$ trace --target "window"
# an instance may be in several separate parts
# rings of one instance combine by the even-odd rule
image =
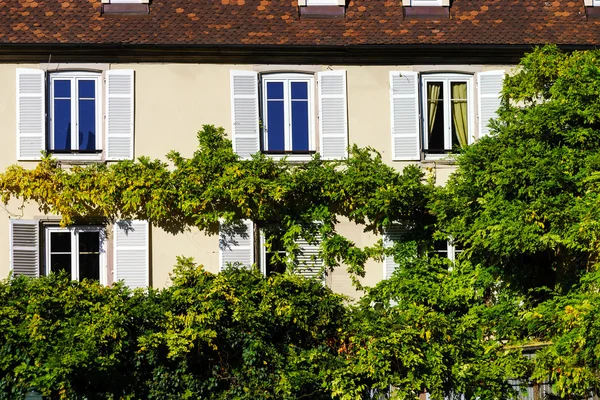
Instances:
[[[91,279],[98,280],[104,284],[110,284],[115,281],[122,281],[131,288],[147,287],[149,283],[149,224],[145,221],[118,221],[112,228],[111,238],[113,251],[107,253],[107,228],[103,226],[93,226],[87,225],[62,228],[57,225],[51,225],[35,220],[22,220],[10,219],[10,268],[15,276],[21,275],[36,277],[52,272],[64,271],[74,280]],[[108,272],[108,258],[112,261],[112,274]]]
[[[270,276],[277,273],[284,273],[287,268],[286,262],[287,253],[280,238],[273,238],[270,249],[266,249],[264,236],[261,233],[261,257],[260,262],[261,270],[266,277]]]
[[[316,74],[300,73],[265,73],[260,75],[253,71],[231,71],[232,127],[232,142],[234,151],[243,159],[248,159],[254,154],[261,151],[274,157],[287,157],[291,160],[309,160],[312,152],[319,152],[323,160],[347,158],[348,136],[346,90],[346,74],[344,70],[320,71]]]
[[[460,254],[463,250],[461,246],[449,240],[448,241],[444,240],[434,242],[433,251],[436,254],[440,257],[447,258],[452,261],[456,261]]]
[[[61,154],[78,152],[92,154],[101,151],[102,146],[101,139],[101,101],[99,94],[101,78],[100,74],[79,72],[81,73],[58,73],[50,75],[49,90],[49,125],[48,150],[52,153]]]
[[[73,280],[79,280],[88,279],[97,280],[105,284],[106,272],[106,255],[105,244],[106,234],[102,227],[86,227],[65,228],[55,227],[45,227],[45,234],[46,243],[45,252],[45,263],[47,273],[54,272],[65,272]]]
[[[340,5],[338,0],[306,0],[306,6],[318,6],[329,5],[333,5],[335,6]]]
[[[497,117],[504,75],[503,70],[481,71],[474,75],[455,73],[422,74],[414,71],[390,71],[391,149],[393,161],[406,161],[428,159],[439,159],[471,143],[477,138],[489,134],[489,120]],[[476,91],[474,85],[477,81]]]
[[[451,74],[436,74],[434,75],[423,75],[422,80],[422,102],[423,150],[426,156],[443,156],[468,145],[472,141],[473,117],[471,96],[472,84],[472,77],[467,75]]]
[[[313,79],[311,75],[295,74],[277,74],[273,75],[264,75],[262,79],[263,87],[263,142],[262,151],[268,154],[308,154],[315,151],[315,146],[313,114]]]
[[[287,268],[286,262],[288,254],[284,248],[282,241],[277,238],[273,240],[268,250],[265,245],[265,238],[261,231],[256,237],[254,224],[249,219],[235,223],[221,223],[219,229],[219,255],[220,271],[235,263],[249,268],[255,263],[255,253],[259,257],[257,263],[265,276],[271,276],[272,274],[285,272]],[[318,237],[314,243],[309,243],[304,239],[298,238],[296,242],[299,248],[295,273],[307,277],[319,276],[323,269],[324,263],[319,255],[320,241]]]
[[[445,3],[449,3],[442,0],[406,0],[402,2],[407,6],[440,6],[449,5]]]
[[[133,70],[112,70],[103,72],[75,71],[64,71],[48,72],[41,70],[19,68],[17,74],[17,159],[21,161],[40,160],[43,151],[51,153],[56,158],[67,160],[95,161],[133,159],[134,110]]]

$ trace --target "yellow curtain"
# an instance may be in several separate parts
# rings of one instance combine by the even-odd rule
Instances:
[[[431,137],[433,130],[437,109],[438,107],[441,84],[437,83],[430,83],[427,88],[428,94],[428,121],[429,137]]]
[[[467,83],[453,83],[451,88],[452,94],[452,111],[454,128],[461,147],[465,147],[468,143],[468,130],[467,123],[468,125],[467,104]]]

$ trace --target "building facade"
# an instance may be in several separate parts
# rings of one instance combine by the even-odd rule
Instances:
[[[170,149],[189,157],[197,146],[196,133],[204,123],[225,127],[236,151],[243,159],[258,151],[302,163],[318,151],[324,159],[346,158],[348,144],[375,147],[386,162],[400,170],[410,162],[432,169],[441,185],[455,168],[447,156],[455,149],[470,144],[489,133],[488,122],[498,108],[503,76],[512,70],[521,56],[535,45],[555,42],[568,50],[593,48],[600,39],[599,1],[585,0],[566,2],[495,0],[355,0],[154,0],[50,1],[0,0],[0,125],[5,141],[0,150],[0,170],[16,163],[32,169],[46,150],[66,166],[94,163],[110,163],[142,156],[162,159]],[[11,272],[36,276],[64,269],[75,279],[92,278],[108,285],[121,278],[131,286],[166,286],[177,254],[192,257],[209,271],[217,272],[229,261],[260,264],[266,270],[269,256],[264,250],[256,260],[253,239],[238,240],[235,247],[223,247],[218,236],[208,236],[194,229],[175,236],[143,221],[125,221],[110,227],[90,223],[61,229],[57,224],[61,217],[42,214],[35,205],[12,200],[2,211],[4,228],[0,228],[0,278]],[[325,277],[325,283],[338,293],[359,296],[342,267]],[[339,231],[362,247],[380,239],[349,222],[340,222]],[[364,283],[371,286],[388,276],[395,266],[390,259],[383,263],[369,262]],[[439,250],[451,256],[457,250],[450,246]],[[305,243],[306,254],[315,254],[315,247]]]

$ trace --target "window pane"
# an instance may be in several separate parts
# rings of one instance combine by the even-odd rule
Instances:
[[[448,257],[448,245],[447,241],[443,240],[438,241],[434,242],[434,250],[438,255],[438,256],[446,258]]]
[[[267,136],[267,147],[269,151],[285,151],[285,141],[284,137],[285,133],[284,118],[283,84],[284,82],[267,82],[267,122],[266,126]]]
[[[54,273],[58,273],[64,271],[70,279],[72,279],[71,270],[71,254],[51,254],[50,259],[50,271]]]
[[[96,149],[96,107],[95,100],[83,100],[79,99],[79,150],[85,150],[92,151]]]
[[[82,98],[95,99],[95,80],[79,80],[78,83],[78,92],[80,100]]]
[[[266,257],[266,276],[270,276],[274,274],[280,274],[286,272],[286,266],[284,262],[280,260],[275,260],[275,253],[267,253],[265,259]],[[279,254],[279,257],[282,257],[282,254]]]
[[[432,154],[439,153],[444,153],[445,148],[444,135],[444,112],[443,101],[444,97],[443,86],[441,82],[432,82],[427,84],[427,118],[428,130],[427,134],[428,144],[428,152]]]
[[[85,253],[90,253],[99,254],[100,250],[100,231],[80,231],[79,234],[79,250],[80,254]]]
[[[292,82],[291,85],[291,91],[292,99],[294,100],[298,99],[307,100],[308,98],[308,83],[306,82]]]
[[[454,149],[466,146],[468,145],[468,118],[467,95],[467,82],[452,82],[451,87],[452,105],[451,103],[452,121],[452,148]]]
[[[292,151],[309,151],[309,128],[308,105],[308,101],[296,101],[292,100]]]
[[[284,87],[283,82],[267,82],[267,99],[271,100],[272,99],[283,100],[284,96],[283,95]]]
[[[99,254],[79,254],[79,279],[81,280],[86,279],[99,280],[100,276]]]
[[[53,150],[71,150],[71,99],[55,99],[54,102],[54,145]]]
[[[50,250],[52,253],[59,252],[71,252],[71,232],[50,232]]]
[[[69,80],[55,80],[53,81],[54,89],[54,97],[69,98],[71,97],[71,81]]]

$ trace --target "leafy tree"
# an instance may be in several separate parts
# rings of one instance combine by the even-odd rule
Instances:
[[[499,117],[492,125],[493,135],[481,139],[458,158],[459,169],[440,193],[432,208],[437,217],[440,229],[468,247],[470,261],[483,265],[502,277],[504,281],[525,291],[537,288],[539,300],[545,298],[540,289],[547,288],[568,291],[584,273],[596,268],[598,256],[597,228],[598,224],[596,179],[598,175],[600,140],[600,76],[597,51],[562,53],[554,45],[535,50],[523,59],[516,75],[506,77]]]
[[[424,184],[422,171],[416,166],[407,166],[401,174],[384,163],[378,153],[371,149],[352,148],[348,160],[324,161],[317,157],[304,164],[295,164],[258,154],[246,162],[235,155],[223,129],[206,124],[198,134],[199,148],[191,158],[185,158],[175,151],[166,156],[172,167],[162,161],[141,157],[136,161],[125,161],[108,165],[76,166],[66,170],[55,159],[45,158],[33,170],[11,165],[0,177],[0,192],[5,203],[14,198],[37,202],[41,211],[61,215],[63,224],[70,224],[80,217],[101,217],[108,220],[123,219],[145,219],[170,232],[178,232],[194,226],[210,234],[217,233],[219,220],[232,222],[250,218],[264,231],[268,247],[276,237],[282,240],[289,255],[296,255],[298,251],[297,238],[302,237],[312,243],[318,234],[322,241],[321,251],[327,267],[332,268],[344,263],[353,277],[364,275],[364,265],[367,259],[382,256],[382,246],[357,247],[354,242],[337,233],[336,224],[341,216],[362,225],[366,231],[381,232],[394,221],[411,220],[421,228],[433,224],[426,207],[432,184]],[[291,268],[294,263],[293,256],[288,260]]]

